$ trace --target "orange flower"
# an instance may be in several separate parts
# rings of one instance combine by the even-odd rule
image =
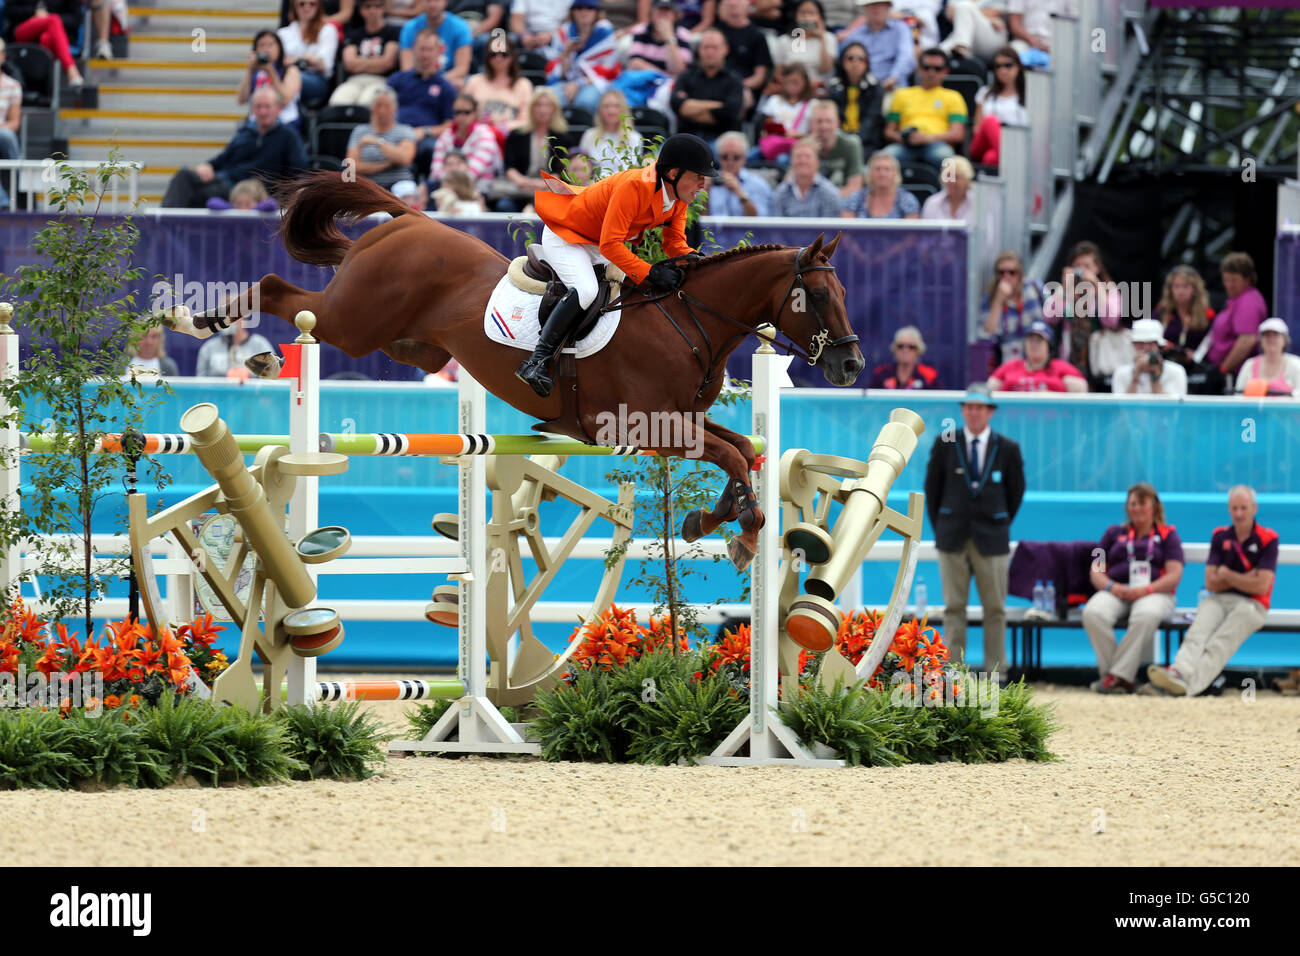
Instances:
[[[117,695],[107,695],[104,699],[104,704],[107,709],[115,709],[121,705],[121,698]]]
[[[191,662],[185,654],[170,654],[168,658],[167,672],[172,684],[178,687],[182,685],[187,684],[192,666]]]
[[[643,650],[643,638],[650,632],[636,623],[635,609],[622,610],[612,605],[599,618],[577,628],[571,636],[571,641],[581,633],[582,641],[571,658],[580,669],[589,670],[594,665],[606,670],[617,664],[622,664],[639,658]]]
[[[722,665],[741,663],[745,671],[749,671],[751,666],[751,632],[749,624],[740,624],[734,633],[729,630],[724,631],[722,641],[710,648],[710,666],[715,673]]]
[[[163,651],[151,648],[147,648],[139,652],[139,662],[142,666],[146,674],[153,673],[161,673],[164,669],[161,659],[163,656]]]
[[[48,675],[62,671],[63,662],[59,648],[55,645],[51,644],[47,649],[44,655],[36,661],[36,669],[42,673]]]

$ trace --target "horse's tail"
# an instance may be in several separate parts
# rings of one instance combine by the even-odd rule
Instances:
[[[284,215],[281,224],[281,236],[287,251],[296,261],[316,265],[338,265],[354,241],[340,231],[335,220],[337,216],[356,220],[377,212],[386,212],[395,217],[412,212],[411,208],[385,189],[364,176],[348,182],[336,171],[321,170],[292,181],[283,192]]]

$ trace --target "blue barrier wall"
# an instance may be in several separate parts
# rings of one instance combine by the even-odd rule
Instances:
[[[897,326],[917,324],[930,346],[925,361],[938,369],[943,383],[965,384],[967,234],[961,230],[916,223],[884,225],[842,220],[796,226],[769,219],[736,227],[704,219],[704,228],[715,236],[718,248],[727,248],[746,238],[753,242],[806,245],[819,233],[845,232],[833,259],[846,290],[846,308],[869,364],[864,386],[874,365],[889,361],[888,345]],[[172,284],[253,283],[270,271],[310,291],[325,288],[333,270],[300,264],[289,257],[275,234],[278,216],[145,214],[133,218],[140,233],[134,263],[146,272],[135,299],[143,312],[154,298],[156,281]],[[0,216],[0,272],[9,273],[38,259],[30,250],[32,235],[46,224],[47,215],[3,212]],[[322,375],[354,370],[376,380],[420,380],[424,373],[379,354],[353,359],[331,348],[322,354]],[[509,256],[521,254],[524,240],[510,237],[511,219],[504,216],[455,218],[454,225]],[[183,374],[193,374],[200,341],[169,333],[166,347]],[[291,341],[297,334],[290,324],[270,315],[256,329],[275,345]],[[822,375],[804,366],[791,371],[798,384],[825,385]],[[377,224],[374,219],[344,229],[353,238]],[[732,374],[749,378],[744,358],[732,362]],[[534,229],[531,220],[515,220]]]
[[[1280,532],[1284,544],[1299,542],[1300,402],[1213,399],[1112,401],[1104,397],[1002,397],[992,427],[1022,444],[1028,492],[1011,536],[1027,540],[1098,539],[1108,524],[1122,521],[1125,489],[1136,480],[1151,481],[1160,492],[1169,518],[1186,541],[1207,542],[1214,527],[1227,522],[1226,490],[1238,482],[1250,483],[1260,492],[1260,521]],[[891,409],[905,403],[928,423],[917,454],[894,486],[892,504],[904,508],[907,492],[922,490],[930,446],[946,429],[960,427],[959,394],[908,394],[855,390],[792,390],[781,396],[783,445],[864,459]],[[455,472],[431,459],[352,459],[348,474],[321,480],[321,523],[344,523],[357,535],[427,535],[432,514],[456,509]],[[325,384],[322,391],[322,429],[329,431],[455,431],[455,392],[414,385]],[[243,386],[211,386],[177,381],[174,395],[148,421],[148,431],[176,432],[181,412],[198,401],[215,401],[236,433],[287,432],[287,383],[251,382]],[[454,631],[429,625],[347,622],[348,640],[328,658],[331,666],[447,666],[455,657]],[[388,578],[327,579],[323,596],[425,599],[439,579],[414,575]],[[1300,638],[1270,635],[1250,640],[1234,660],[1239,665],[1295,664],[1300,655]],[[690,582],[688,597],[697,602],[736,599],[747,581],[720,564]],[[600,572],[596,561],[573,561],[546,595],[551,600],[588,600]],[[161,458],[176,483],[150,499],[167,505],[209,484],[194,458]],[[1085,637],[1077,631],[1048,636],[1046,663],[1087,665],[1092,660]],[[611,497],[607,474],[618,462],[600,458],[573,458],[563,474]],[[881,563],[867,563],[864,574],[865,602],[878,606],[887,599],[895,570]],[[487,428],[498,433],[528,432],[530,419],[490,399]],[[1300,568],[1287,567],[1278,575],[1274,606],[1296,606]],[[1194,605],[1203,571],[1190,565],[1177,595],[1180,605]],[[749,406],[718,410],[717,420],[740,431],[749,431]],[[937,566],[921,564],[932,604],[942,601]],[[539,633],[555,647],[572,631],[567,625],[540,625]],[[564,520],[563,509],[547,507],[543,531],[554,535]],[[111,532],[115,516],[105,507],[96,526]],[[636,601],[643,596],[624,587],[619,598]],[[973,654],[979,655],[978,633],[968,642]]]

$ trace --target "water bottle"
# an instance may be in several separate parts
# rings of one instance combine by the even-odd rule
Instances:
[[[1043,610],[1055,617],[1056,611],[1056,595],[1054,581],[1049,579],[1045,584],[1043,599],[1044,603]]]
[[[1045,593],[1043,584],[1041,580],[1037,580],[1033,588],[1032,592],[1033,610],[1040,611],[1044,610],[1044,595]]]
[[[918,619],[922,618],[926,615],[927,607],[927,591],[923,576],[918,576],[915,583],[914,590],[914,594],[915,614]]]

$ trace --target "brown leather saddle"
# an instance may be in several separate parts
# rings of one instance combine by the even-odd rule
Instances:
[[[523,270],[527,277],[546,284],[546,290],[541,299],[538,310],[538,320],[539,328],[544,325],[552,310],[568,290],[548,263],[541,259],[536,244],[526,246],[526,259]],[[611,297],[611,284],[606,280],[604,264],[597,264],[594,268],[598,283],[598,294],[578,324],[574,333],[565,343],[563,348],[591,333]]]
[[[612,295],[612,285],[607,279],[604,265],[595,265],[599,293],[578,324],[574,333],[567,339],[555,356],[556,385],[553,394],[558,393],[561,403],[561,413],[553,420],[533,424],[533,430],[564,435],[591,445],[597,444],[587,433],[582,424],[578,408],[578,377],[576,357],[565,349],[589,333],[595,326]],[[531,244],[526,247],[526,260],[523,265],[523,275],[546,285],[538,309],[539,328],[543,325],[558,302],[567,293],[567,288],[550,266],[540,258],[538,246]]]

